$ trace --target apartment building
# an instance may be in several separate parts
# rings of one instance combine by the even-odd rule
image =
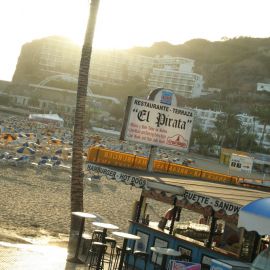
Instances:
[[[193,72],[194,64],[194,60],[181,57],[172,57],[166,55],[162,57],[155,57],[154,62],[154,66],[150,74],[148,82],[148,88],[151,90],[161,87],[172,90],[177,94],[189,98],[198,97],[201,95],[203,88],[203,83],[204,83],[202,75],[197,74]]]
[[[153,58],[144,56],[130,54],[125,51],[119,51],[115,50],[109,51],[101,50],[97,50],[92,54],[90,73],[90,79],[92,82],[101,83],[119,84],[127,82],[130,78],[135,77],[139,77],[143,80],[146,80],[149,74],[153,67]]]
[[[78,71],[79,66],[79,62],[81,51],[78,47],[73,44],[70,40],[55,36],[53,36],[43,40],[41,44],[39,56],[39,63],[40,69],[54,73],[65,73],[71,71],[76,74]]]
[[[172,90],[174,91],[176,95],[180,95],[187,98],[192,98],[200,96],[203,88],[203,77],[198,74],[187,72],[181,72],[181,69],[177,70],[173,69],[169,66],[162,69],[158,68],[154,68],[151,73],[149,79],[148,84],[148,88],[151,90],[161,87]]]

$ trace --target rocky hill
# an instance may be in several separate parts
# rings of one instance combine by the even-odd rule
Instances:
[[[222,41],[212,42],[202,39],[194,39],[180,45],[173,45],[166,42],[159,42],[148,48],[136,47],[130,50],[130,52],[147,56],[164,55],[178,56],[193,59],[195,60],[195,72],[203,75],[205,82],[204,87],[222,88],[222,93],[190,100],[183,99],[182,103],[188,106],[195,106],[201,108],[228,111],[236,113],[244,112],[250,114],[255,106],[265,105],[269,107],[270,97],[269,93],[256,92],[256,84],[259,82],[270,83],[270,38],[258,38],[240,37]]]
[[[257,82],[265,82],[270,80],[270,38],[263,39],[261,38],[254,38],[242,37],[223,41],[212,42],[202,39],[197,39],[191,40],[181,45],[174,45],[164,42],[155,43],[152,47],[147,48],[137,47],[130,50],[132,52],[150,56],[159,55],[164,55],[179,56],[194,59],[195,61],[195,72],[202,74],[204,77],[206,87],[215,87],[225,89],[237,89],[243,91],[254,91]]]
[[[129,50],[129,52],[147,56],[166,55],[185,57],[195,60],[195,65],[194,72],[198,73],[203,75],[205,82],[204,87],[218,88],[223,89],[221,93],[210,96],[189,100],[181,98],[184,105],[202,108],[226,111],[230,110],[235,113],[244,112],[251,114],[251,106],[269,106],[270,98],[270,93],[256,93],[256,86],[257,82],[270,83],[270,38],[258,38],[240,37],[221,41],[212,42],[202,39],[194,39],[180,45],[173,45],[166,42],[159,42],[150,47],[136,47]],[[37,63],[42,60],[38,52],[46,39],[40,39],[23,46],[13,78],[13,83],[36,83],[51,75],[51,71],[45,71],[37,67]],[[102,87],[93,86],[92,89],[95,93],[99,94],[115,96],[125,101],[128,95],[134,95],[134,89],[143,96],[147,95],[148,91],[146,82],[142,82],[135,79],[122,86],[115,87],[111,85],[107,85]],[[76,49],[71,55],[69,51],[61,50],[61,55],[65,59],[69,56],[71,61],[65,60],[67,64],[53,67],[59,71],[57,72],[74,74],[74,65],[70,64],[75,55],[79,62],[80,48],[72,46]],[[54,82],[54,87],[76,89],[76,85],[70,85],[70,82]]]

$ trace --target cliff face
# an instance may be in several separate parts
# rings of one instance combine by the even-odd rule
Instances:
[[[45,38],[39,40],[35,40],[29,43],[23,44],[21,51],[13,77],[12,82],[17,83],[38,83],[48,77],[53,75],[67,73],[72,74],[76,73],[74,67],[79,63],[80,57],[81,48],[77,45],[73,43],[68,39],[62,37],[53,36]],[[76,70],[78,72],[77,67]]]
[[[39,60],[39,54],[40,46],[39,42],[34,42],[32,43],[27,43],[23,45],[21,51],[12,80],[12,82],[17,83],[25,83],[30,82],[34,83],[38,81],[42,77],[38,76],[39,72],[38,66]]]

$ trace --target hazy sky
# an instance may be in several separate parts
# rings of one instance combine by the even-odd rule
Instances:
[[[196,38],[204,38],[215,42],[225,36],[231,38],[240,36],[261,37],[270,37],[269,22],[269,16],[270,0],[149,0],[100,0],[100,4],[94,42],[94,48],[129,48],[135,46],[151,46],[154,42],[167,41],[173,44],[181,44],[188,40]],[[0,30],[1,34],[0,57],[0,80],[11,80],[22,45],[35,39],[53,35],[60,35],[68,37],[81,44],[83,40],[89,9],[89,0],[0,0]]]

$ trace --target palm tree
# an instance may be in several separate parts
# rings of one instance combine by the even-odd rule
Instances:
[[[83,178],[84,174],[83,169],[83,143],[85,123],[85,108],[87,93],[88,80],[89,74],[90,62],[92,50],[92,45],[94,34],[97,12],[98,12],[99,0],[92,0],[90,7],[90,13],[87,26],[81,57],[78,80],[77,93],[74,127],[73,135],[72,166],[71,189],[70,193],[71,203],[71,212],[83,211]],[[76,242],[75,232],[78,231],[79,225],[79,220],[73,215],[71,215],[70,235],[69,237],[68,254],[74,254]]]
[[[215,131],[217,135],[217,139],[220,144],[221,147],[225,146],[226,147],[233,147],[237,146],[238,142],[239,139],[237,139],[235,144],[235,138],[237,138],[240,136],[241,128],[241,123],[240,121],[234,113],[226,113],[228,114],[219,115],[216,120],[215,125]]]
[[[253,111],[253,113],[258,119],[262,124],[263,126],[262,134],[259,140],[259,147],[262,148],[264,140],[264,137],[266,132],[266,128],[270,123],[270,108],[267,106],[261,105],[263,106],[257,106]]]

